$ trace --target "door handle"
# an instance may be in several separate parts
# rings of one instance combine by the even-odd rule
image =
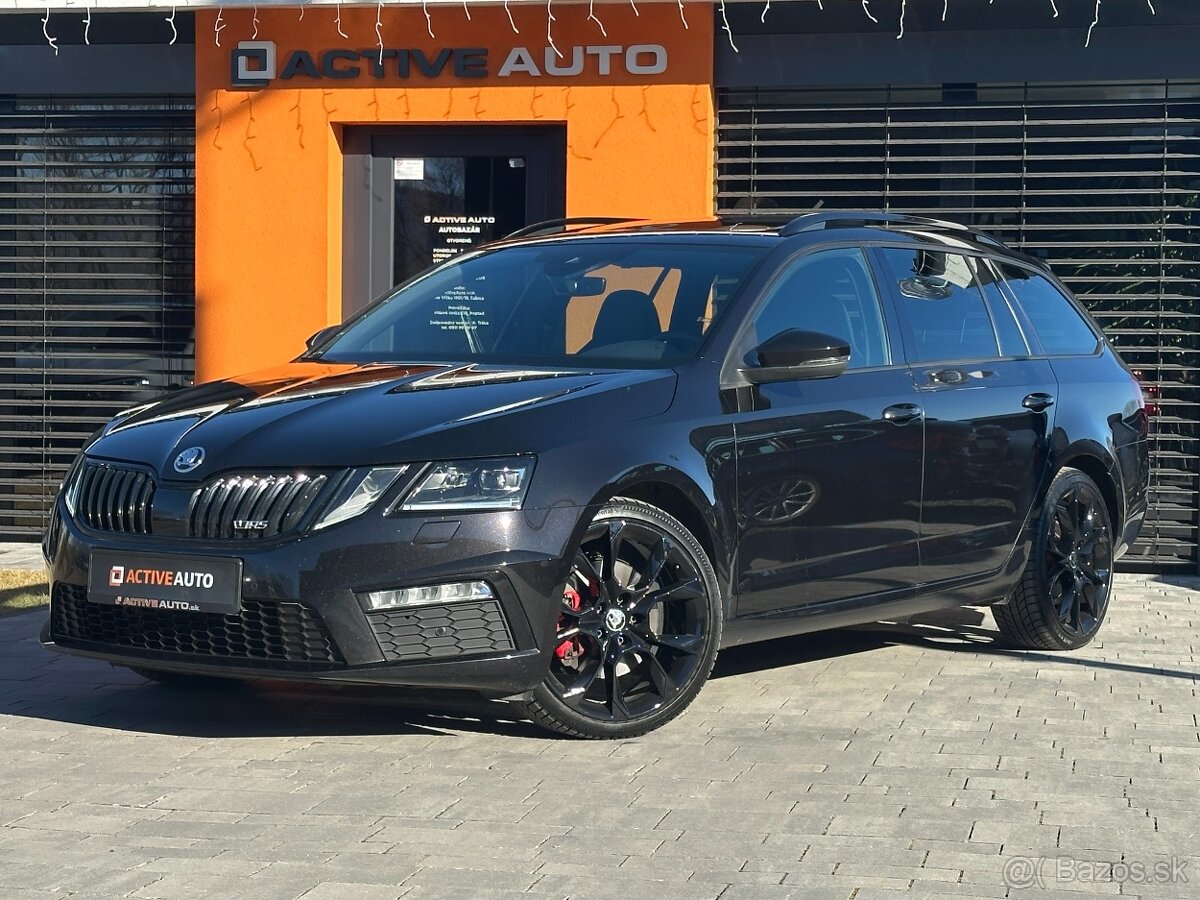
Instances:
[[[1028,395],[1023,399],[1022,404],[1025,408],[1036,412],[1044,410],[1053,405],[1054,401],[1054,397],[1048,393],[1040,392],[1036,392]]]
[[[904,425],[922,417],[923,411],[920,406],[910,403],[900,403],[888,407],[883,410],[882,416],[884,420],[896,425]]]

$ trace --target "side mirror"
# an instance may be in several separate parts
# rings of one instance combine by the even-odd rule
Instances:
[[[755,384],[791,380],[834,377],[842,373],[850,362],[851,351],[847,341],[824,333],[794,329],[789,329],[775,335],[751,351],[749,357],[755,363],[738,370],[748,383]]]
[[[322,343],[340,329],[340,324],[326,327],[316,332],[306,340],[306,349],[311,350]]]

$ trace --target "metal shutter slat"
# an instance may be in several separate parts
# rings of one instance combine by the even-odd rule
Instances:
[[[0,340],[0,398],[5,406],[0,431],[10,450],[0,462],[0,537],[30,538],[44,529],[50,504],[65,468],[82,442],[116,412],[192,382],[195,103],[192,97],[25,97],[0,94],[0,314],[7,326]],[[112,473],[85,475],[79,497],[97,517],[92,526],[146,531],[150,525],[145,492],[154,490],[147,476]],[[103,506],[106,492],[113,506]]]
[[[1158,386],[1161,411],[1152,436],[1151,514],[1130,559],[1158,568],[1196,568],[1200,558],[1200,387],[1187,383],[1200,364],[1200,267],[1200,170],[1200,122],[1196,83],[1151,82],[1125,85],[885,86],[847,89],[726,90],[718,94],[717,212],[731,218],[800,214],[823,200],[827,207],[892,210],[955,219],[990,232],[1021,249],[1047,259],[1093,312],[1126,358]]]

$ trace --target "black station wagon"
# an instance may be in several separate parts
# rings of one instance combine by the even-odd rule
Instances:
[[[531,719],[565,735],[627,738],[676,717],[699,692],[721,647],[965,604],[992,604],[1003,639],[1020,648],[1072,650],[1094,638],[1111,604],[1113,563],[1132,543],[1146,512],[1148,418],[1140,386],[1090,318],[1043,264],[953,223],[886,214],[819,211],[779,227],[562,220],[462,254],[412,279],[349,321],[316,334],[304,354],[285,366],[192,388],[116,417],[89,443],[67,476],[44,542],[53,582],[46,646],[130,667],[155,680],[184,685],[212,678],[280,678],[473,691],[510,702]]]

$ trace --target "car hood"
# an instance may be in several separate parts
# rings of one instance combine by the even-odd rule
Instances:
[[[339,467],[542,452],[569,431],[573,439],[590,429],[611,429],[613,421],[628,421],[663,413],[670,405],[677,379],[673,370],[582,371],[461,364],[361,365],[298,361],[273,369],[191,388],[118,417],[87,450],[89,456],[138,462],[154,467],[164,479],[193,481],[231,470],[309,467]],[[203,463],[182,475],[172,467],[178,454],[191,447],[204,448]]]

